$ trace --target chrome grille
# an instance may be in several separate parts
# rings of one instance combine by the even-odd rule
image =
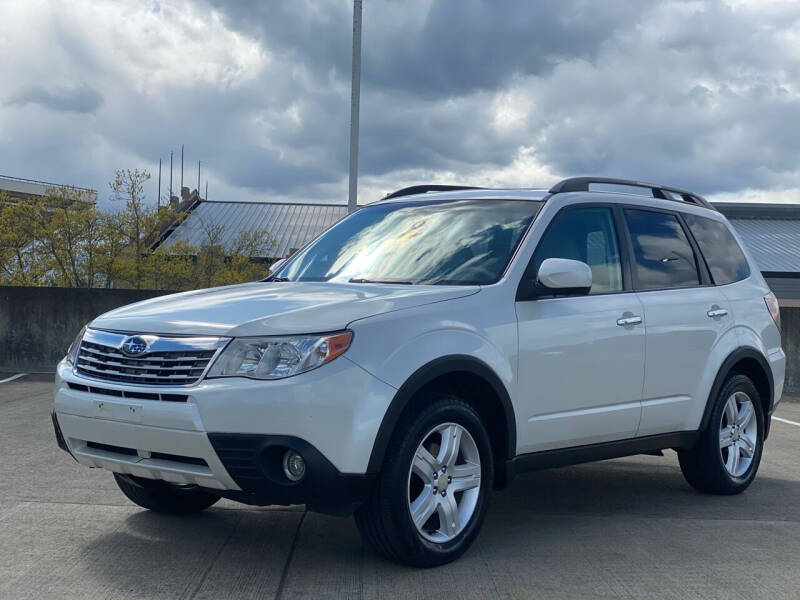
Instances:
[[[88,329],[79,347],[75,368],[78,374],[93,378],[123,383],[146,385],[189,385],[200,379],[218,350],[228,342],[227,338],[207,337],[170,338],[145,334],[138,336],[147,340],[148,350],[139,356],[126,355],[121,349],[123,342],[131,335]]]

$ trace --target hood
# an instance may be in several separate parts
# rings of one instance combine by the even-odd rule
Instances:
[[[471,295],[481,290],[478,286],[424,286],[315,282],[255,282],[246,284],[179,293],[150,299],[113,310],[100,316],[91,323],[92,328],[141,333],[231,336],[284,335],[333,331],[345,328],[352,321],[383,313]]]

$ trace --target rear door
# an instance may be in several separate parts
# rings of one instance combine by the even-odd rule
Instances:
[[[642,416],[638,436],[685,430],[693,402],[707,400],[697,396],[710,353],[720,336],[732,323],[729,302],[711,281],[708,272],[682,217],[676,212],[646,208],[624,208],[623,213],[629,236],[633,283],[643,307],[646,333],[644,387],[642,397]]]

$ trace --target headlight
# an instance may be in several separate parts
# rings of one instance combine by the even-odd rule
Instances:
[[[332,334],[283,337],[234,338],[211,367],[207,377],[230,377],[237,376],[258,379],[279,379],[299,374],[316,368],[332,360],[346,351],[352,341],[352,332],[346,331]]]
[[[89,325],[85,325],[80,331],[69,347],[65,358],[70,365],[74,365],[76,360],[79,347],[83,337]]]

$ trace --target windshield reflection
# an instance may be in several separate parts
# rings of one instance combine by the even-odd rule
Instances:
[[[541,206],[540,202],[495,200],[454,200],[450,201],[389,203],[365,207],[337,224],[288,263],[277,275],[293,281],[339,281],[426,284],[488,284],[499,279],[519,241]]]

